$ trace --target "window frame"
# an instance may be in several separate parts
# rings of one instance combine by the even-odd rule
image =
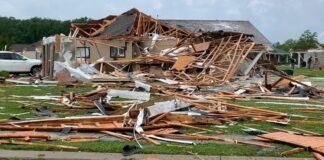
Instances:
[[[91,56],[90,47],[83,46],[81,47],[77,47],[77,49],[75,57],[76,59],[80,59],[85,61],[86,62],[90,61]],[[84,55],[83,57],[82,52],[83,50]],[[88,51],[88,56],[87,53],[85,51]]]
[[[125,48],[121,49],[123,48],[112,47],[109,47],[110,51],[110,58],[126,58],[126,50]],[[117,52],[117,53],[114,52],[118,51]]]

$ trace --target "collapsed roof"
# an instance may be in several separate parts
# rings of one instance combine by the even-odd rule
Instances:
[[[183,38],[187,36],[189,32],[185,30],[175,26],[171,26],[163,22],[153,18],[141,12],[134,8],[116,17],[108,19],[103,20],[104,24],[99,23],[100,28],[94,26],[96,25],[91,23],[89,24],[83,24],[71,25],[71,32],[73,33],[77,32],[76,36],[90,37],[94,37],[109,38],[120,36],[141,36],[145,35],[149,33],[156,33],[160,35],[173,36],[179,38]]]
[[[104,39],[121,36],[142,36],[151,33],[155,33],[166,36],[172,36],[178,38],[183,38],[189,35],[190,33],[198,31],[209,32],[215,32],[219,31],[230,32],[238,32],[254,36],[253,41],[259,44],[263,44],[269,46],[271,45],[271,42],[252,24],[248,21],[239,21],[217,20],[158,20],[151,17],[145,14],[134,8],[118,16],[109,16],[100,20],[92,21],[87,24],[71,24],[71,32],[73,33],[77,32],[76,36],[87,37],[91,37],[99,39]]]

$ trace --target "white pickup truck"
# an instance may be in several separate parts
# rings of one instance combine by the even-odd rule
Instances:
[[[10,73],[30,73],[35,74],[40,71],[41,67],[41,60],[31,59],[14,52],[4,51],[0,51],[0,71],[6,71]]]

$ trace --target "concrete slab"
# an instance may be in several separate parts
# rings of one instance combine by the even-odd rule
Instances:
[[[234,156],[221,156],[221,160],[315,160],[312,158],[292,158],[276,157],[250,157]]]
[[[6,158],[27,159],[35,159],[58,160],[125,160],[129,159],[136,160],[165,160],[169,159],[184,160],[287,160],[287,158],[273,157],[252,157],[230,156],[217,156],[183,155],[176,155],[154,154],[136,154],[125,158],[122,154],[118,153],[106,153],[84,152],[69,152],[47,151],[32,151],[10,150],[0,150],[0,159]],[[311,158],[288,158],[288,160],[314,160]]]

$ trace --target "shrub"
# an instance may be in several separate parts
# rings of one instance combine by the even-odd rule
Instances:
[[[0,71],[0,77],[9,78],[9,72],[4,71]]]

